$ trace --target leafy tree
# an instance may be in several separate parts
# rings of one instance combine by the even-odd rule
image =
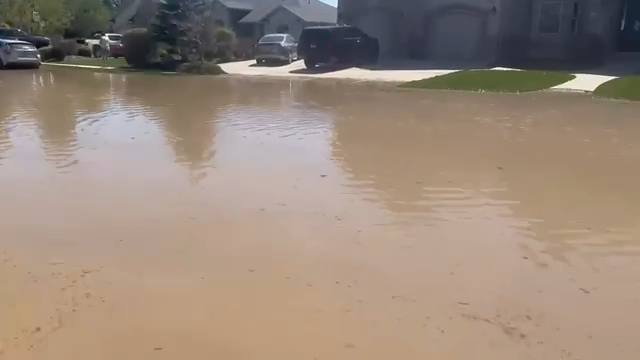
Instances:
[[[70,19],[68,27],[70,33],[80,36],[87,37],[97,31],[106,30],[109,26],[110,14],[107,8],[104,4],[103,0],[65,0],[67,9],[70,15]],[[52,2],[57,0],[48,0]]]
[[[34,4],[32,0],[0,0],[0,23],[14,27],[30,30],[33,21],[32,17],[32,13],[34,10]]]
[[[7,26],[16,27],[30,32],[47,34],[61,32],[66,26],[69,20],[69,16],[64,0],[0,0],[0,22]]]
[[[66,7],[66,4],[61,0],[31,0],[34,5],[34,11],[37,12],[39,19],[33,19],[35,20],[30,29],[31,32],[46,34],[59,34],[63,32],[65,28],[69,25],[70,15]]]

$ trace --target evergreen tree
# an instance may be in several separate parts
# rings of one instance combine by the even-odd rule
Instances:
[[[158,43],[164,43],[171,46],[177,46],[180,39],[186,35],[186,32],[181,25],[182,24],[188,21],[189,15],[186,10],[191,0],[163,0],[158,4],[157,13],[155,21],[152,25],[151,29],[154,40]]]

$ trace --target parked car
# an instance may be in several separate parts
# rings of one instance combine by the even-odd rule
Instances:
[[[332,64],[337,63],[348,64],[352,63],[357,64],[374,64],[378,61],[379,49],[378,40],[370,36],[360,29],[354,26],[315,26],[304,28],[300,36],[298,47],[298,55],[304,59],[305,66],[310,69],[315,67],[319,64]]]
[[[255,47],[254,55],[257,63],[260,64],[269,61],[278,61],[290,63],[298,59],[297,49],[298,45],[295,39],[291,35],[285,34],[269,34],[262,37],[258,42]]]
[[[41,64],[41,60],[39,52],[34,45],[26,41],[7,39],[0,39],[0,69],[10,66],[24,66],[38,69]]]
[[[109,39],[110,45],[110,56],[117,58],[124,56],[124,50],[122,44],[122,35],[115,33],[106,33],[107,38]],[[100,48],[100,40],[102,36],[100,33],[96,33],[91,39],[86,39],[86,45],[91,49],[94,56],[98,56]]]
[[[10,28],[0,28],[0,39],[11,39],[24,41],[30,43],[38,49],[47,46],[51,46],[51,41],[48,37],[36,36],[30,35],[22,30],[18,29]]]

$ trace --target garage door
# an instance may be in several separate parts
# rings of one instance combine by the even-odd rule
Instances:
[[[358,26],[369,35],[377,39],[379,43],[380,57],[382,58],[391,56],[393,51],[393,24],[390,22],[393,17],[389,14],[386,14],[381,11],[375,11],[377,12],[370,13],[361,17]]]
[[[482,24],[482,19],[475,15],[464,12],[454,12],[437,18],[433,20],[433,26],[430,28],[428,40],[428,57],[433,60],[448,62],[463,62],[473,60],[477,58],[479,51],[479,44],[481,36]]]

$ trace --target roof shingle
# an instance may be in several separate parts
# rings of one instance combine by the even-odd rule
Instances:
[[[279,7],[285,8],[303,20],[308,22],[331,23],[336,23],[337,19],[337,8],[317,0],[219,0],[229,8],[252,10],[249,14],[240,20],[241,23],[251,23],[258,22],[263,20]],[[245,4],[243,9],[240,3]]]

